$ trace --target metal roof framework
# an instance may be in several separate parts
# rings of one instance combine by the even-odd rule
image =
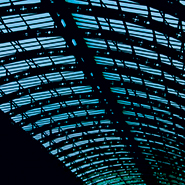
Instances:
[[[152,1],[122,0],[68,0],[64,1],[54,0],[47,0],[43,1],[37,0],[12,1],[5,0],[0,2],[0,27],[1,31],[0,56],[0,108],[13,119],[13,123],[20,126],[45,147],[86,184],[184,184],[184,152],[184,101],[185,96],[183,86],[185,81],[184,68],[184,6],[185,2],[177,0],[170,1],[164,0],[162,4],[159,0]]]

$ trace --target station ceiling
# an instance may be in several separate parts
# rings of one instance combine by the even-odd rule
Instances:
[[[184,115],[185,107],[185,77],[184,70],[185,0],[65,0],[2,0],[0,6],[0,109],[12,119],[12,124],[19,126],[37,140],[53,155],[87,185],[119,185],[138,184],[142,185],[155,184],[185,184],[185,148],[184,144],[185,138],[185,119]]]

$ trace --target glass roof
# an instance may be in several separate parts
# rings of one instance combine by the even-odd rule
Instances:
[[[67,0],[63,1],[55,0],[2,0],[0,4],[0,30],[1,34],[0,49],[0,109],[12,118],[12,123],[18,125],[35,139],[39,141],[54,156],[86,184],[91,185],[126,184],[185,184],[185,173],[184,169],[185,151],[184,147],[185,139],[184,130],[185,119],[184,114],[185,106],[184,101],[185,97],[184,52],[184,38],[185,20],[183,15],[185,0],[166,0],[162,3],[158,0],[148,2],[136,0]]]

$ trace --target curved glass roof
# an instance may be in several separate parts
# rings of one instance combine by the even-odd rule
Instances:
[[[181,0],[153,0],[67,0],[63,1],[55,0],[2,0],[0,4],[0,30],[1,34],[0,47],[0,109],[12,118],[13,124],[17,124],[45,147],[54,156],[86,184],[106,185],[111,184],[121,185],[134,184],[185,184],[185,172],[184,168],[185,152],[184,144],[185,140],[184,128],[185,92],[184,55],[185,1]]]

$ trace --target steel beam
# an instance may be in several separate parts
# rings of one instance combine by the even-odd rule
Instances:
[[[64,29],[68,30],[68,35],[63,36],[68,44],[70,48],[74,53],[74,55],[82,68],[86,76],[89,80],[99,98],[103,100],[106,99],[105,103],[101,103],[105,106],[106,111],[110,114],[110,119],[116,123],[115,127],[120,134],[124,143],[126,142],[127,148],[135,159],[136,164],[139,168],[142,173],[146,183],[151,184],[151,179],[154,184],[158,184],[157,180],[154,176],[148,163],[143,158],[141,149],[137,146],[137,142],[134,139],[133,135],[130,131],[130,126],[124,122],[124,117],[122,113],[121,108],[117,103],[117,101],[113,95],[110,91],[109,86],[106,80],[102,77],[102,73],[96,65],[91,52],[88,49],[83,39],[83,35],[76,26],[71,14],[72,13],[68,11],[68,7],[66,3],[57,1],[52,1],[52,4],[49,0],[43,2],[43,8],[50,13],[52,17],[59,29],[63,30]],[[62,28],[61,19],[63,19],[66,23],[66,28]],[[77,44],[78,45],[71,45],[74,38]],[[78,37],[75,37],[72,32],[78,33]],[[100,91],[99,91],[97,87],[100,87]],[[128,140],[124,139],[128,137]]]

